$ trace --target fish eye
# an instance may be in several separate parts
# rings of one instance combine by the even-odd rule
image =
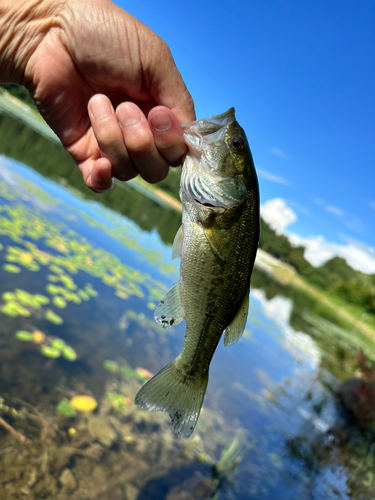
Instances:
[[[230,145],[232,149],[236,152],[239,152],[243,150],[244,148],[244,143],[242,139],[238,137],[235,137],[230,140]]]

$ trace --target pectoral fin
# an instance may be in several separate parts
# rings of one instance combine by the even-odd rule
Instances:
[[[222,264],[226,261],[225,252],[222,244],[220,241],[220,230],[215,220],[213,218],[209,224],[199,221],[203,229],[205,235],[210,245],[211,249],[214,254],[219,260]]]
[[[181,225],[176,234],[174,239],[172,251],[172,261],[181,256],[183,237],[183,225]]]
[[[184,314],[181,303],[179,293],[179,281],[173,285],[173,286],[163,299],[159,304],[155,311],[154,316],[155,321],[160,324],[164,328],[168,328],[181,322],[184,318]]]
[[[249,304],[249,289],[246,294],[242,304],[237,314],[225,331],[224,342],[224,346],[232,345],[238,341],[242,336],[245,329],[248,314]]]

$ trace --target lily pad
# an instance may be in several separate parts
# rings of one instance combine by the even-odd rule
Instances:
[[[14,274],[18,274],[21,272],[21,268],[15,265],[9,264],[4,264],[2,267],[4,268],[2,269],[10,273]]]
[[[58,315],[51,310],[47,310],[45,314],[45,319],[57,325],[59,325],[63,324],[63,319]]]
[[[58,349],[60,352],[64,350],[66,346],[65,342],[62,339],[58,338],[54,338],[51,342],[51,346],[56,349]]]
[[[73,348],[69,346],[65,346],[65,347],[62,351],[62,356],[69,361],[73,362],[74,361],[77,359],[77,354]]]
[[[14,293],[10,292],[4,292],[2,295],[2,299],[7,302],[8,301],[14,301],[16,299],[16,295]]]
[[[24,330],[20,330],[15,333],[15,337],[19,340],[23,342],[29,342],[33,340],[33,333]]]
[[[78,290],[78,292],[77,292],[80,298],[85,301],[89,301],[90,299],[90,295],[83,290]]]
[[[35,296],[34,294],[34,299],[41,305],[47,305],[50,301],[50,299],[49,298],[45,296],[40,294],[36,294]]]
[[[53,283],[56,283],[60,281],[60,278],[57,276],[53,274],[48,274],[46,278],[47,278],[47,280]]]
[[[56,358],[60,357],[61,353],[60,350],[54,347],[50,346],[42,346],[41,349],[41,353],[45,356],[51,358]]]
[[[61,309],[65,308],[67,305],[67,304],[64,298],[60,296],[57,296],[53,297],[52,301],[55,306]]]

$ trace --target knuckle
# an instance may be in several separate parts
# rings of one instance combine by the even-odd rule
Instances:
[[[127,149],[134,154],[144,154],[151,153],[153,149],[154,145],[154,140],[152,135],[148,134],[139,134],[128,140],[126,142]]]

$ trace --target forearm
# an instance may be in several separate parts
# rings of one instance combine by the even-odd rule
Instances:
[[[58,13],[65,0],[0,0],[0,82],[9,83],[24,84],[24,74],[25,68],[30,57],[38,45],[49,30],[55,27],[59,27]]]

